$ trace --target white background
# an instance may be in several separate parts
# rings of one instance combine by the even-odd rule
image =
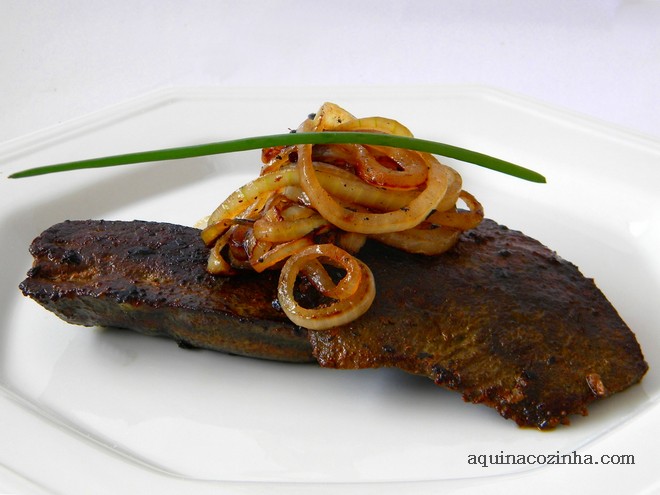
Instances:
[[[297,0],[188,1],[0,0],[0,143],[40,130],[163,87],[198,86],[230,87],[481,84],[509,91],[660,139],[660,0],[468,0],[454,1],[334,0],[328,3]]]

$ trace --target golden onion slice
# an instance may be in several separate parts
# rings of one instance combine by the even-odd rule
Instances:
[[[299,252],[304,248],[313,245],[313,241],[307,237],[302,238],[278,244],[273,247],[262,254],[250,258],[250,262],[254,271],[261,272],[272,267]]]
[[[372,146],[354,145],[355,163],[356,174],[368,183],[389,188],[404,189],[412,189],[423,185],[427,178],[428,167],[419,153],[407,150]],[[389,167],[382,163],[379,158],[386,157],[394,166]]]
[[[356,118],[351,114],[341,107],[331,102],[325,102],[313,117],[311,130],[319,132],[326,130],[333,130],[339,125],[346,122],[354,121]]]
[[[425,189],[406,205],[397,210],[380,213],[350,211],[337,202],[323,187],[319,180],[311,160],[311,145],[299,145],[298,168],[300,175],[300,183],[312,206],[325,218],[334,225],[345,231],[369,234],[376,234],[406,230],[419,224],[430,214],[441,200],[448,186],[448,174],[436,159],[428,161],[429,172]]]
[[[298,174],[295,168],[290,168],[275,172],[263,175],[254,180],[247,183],[235,191],[216,208],[209,218],[208,225],[210,226],[224,220],[231,219],[239,217],[242,213],[250,207],[252,203],[265,193],[271,192],[287,186],[298,184]]]
[[[307,235],[317,229],[323,226],[329,225],[328,221],[318,214],[312,216],[295,220],[287,220],[269,221],[263,218],[255,221],[253,226],[254,236],[259,240],[276,243],[294,240]]]
[[[216,241],[210,252],[207,262],[207,271],[212,274],[217,275],[232,275],[236,273],[235,269],[231,264],[227,262],[222,253],[222,252],[228,243],[232,232],[229,230],[218,239]]]
[[[413,137],[412,132],[405,126],[396,120],[380,117],[368,117],[364,118],[358,118],[345,122],[339,124],[332,128],[333,131],[370,132],[380,132],[388,134],[398,135],[408,137]]]
[[[356,258],[347,258],[344,268],[347,270],[345,276],[336,284],[328,273],[324,265],[316,259],[309,260],[303,268],[301,272],[321,294],[327,297],[338,299],[343,299],[351,296],[358,290],[361,279],[361,270]],[[329,260],[330,264],[339,268],[341,267]]]
[[[401,250],[412,253],[428,255],[438,255],[448,250],[456,244],[461,233],[461,230],[446,227],[429,225],[425,225],[402,231],[369,236],[382,243]]]
[[[434,224],[457,229],[464,231],[474,228],[480,224],[484,217],[484,211],[482,205],[478,202],[474,196],[466,191],[462,190],[459,194],[459,198],[466,204],[469,210],[457,210],[455,207],[450,210],[444,211],[437,211],[428,217],[427,221]]]
[[[311,330],[322,330],[346,324],[356,319],[367,311],[375,297],[375,285],[373,275],[367,265],[336,246],[332,244],[316,244],[305,248],[290,257],[283,266],[280,274],[278,290],[278,301],[288,318],[295,324]],[[303,308],[295,298],[295,288],[297,279],[302,270],[311,260],[323,259],[349,270],[355,271],[356,264],[359,271],[359,280],[355,291],[349,296],[333,300],[330,304],[314,308]],[[341,280],[337,286],[343,284]]]

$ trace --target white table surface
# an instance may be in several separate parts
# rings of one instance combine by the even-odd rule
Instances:
[[[226,87],[412,85],[481,84],[513,92],[655,138],[660,136],[660,0],[468,0],[454,1],[336,0],[332,2],[284,1],[143,0],[135,1],[64,0],[49,2],[34,0],[0,0],[0,109],[0,143],[43,129],[161,88],[201,86]]]

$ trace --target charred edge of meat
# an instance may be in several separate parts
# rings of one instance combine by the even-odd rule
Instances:
[[[203,348],[252,357],[293,362],[314,362],[305,330],[292,326],[281,312],[273,306],[272,287],[276,284],[277,274],[269,273],[262,276],[250,273],[234,278],[213,277],[205,271],[207,251],[200,239],[198,230],[174,225],[145,222],[70,221],[53,226],[36,239],[31,246],[35,264],[20,287],[23,292],[66,321],[81,325],[126,328],[148,335],[168,337],[187,348]]]

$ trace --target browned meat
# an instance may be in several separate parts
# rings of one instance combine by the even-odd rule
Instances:
[[[68,221],[53,226],[36,238],[29,249],[36,260],[27,278],[21,285],[22,291],[68,322],[83,325],[128,328],[145,334],[170,337],[184,347],[198,347],[255,357],[296,362],[314,360],[306,332],[295,328],[282,313],[273,307],[273,292],[278,280],[276,272],[259,275],[247,272],[240,277],[222,278],[209,275],[205,270],[208,253],[200,238],[199,230],[170,224],[149,222]]]
[[[302,362],[316,359],[322,367],[357,368],[392,366],[433,379],[436,383],[461,392],[465,400],[488,405],[519,424],[546,429],[566,422],[570,414],[586,414],[586,406],[593,401],[623,390],[639,381],[648,368],[635,337],[592,281],[582,276],[575,266],[563,260],[535,240],[486,219],[479,228],[465,234],[454,250],[438,257],[411,255],[373,243],[368,245],[359,255],[373,270],[378,292],[374,306],[362,317],[345,327],[324,331],[305,331],[290,324],[276,306],[276,273],[256,275],[248,272],[232,278],[216,278],[205,273],[206,251],[195,229],[159,223],[86,221],[61,223],[45,231],[30,247],[36,263],[21,286],[23,292],[71,323],[125,327],[148,334],[168,336],[187,346],[202,347],[255,357]]]
[[[368,317],[357,320],[347,329],[309,333],[315,355],[322,366],[341,368],[395,366],[411,373],[428,376],[438,384],[461,392],[465,400],[490,406],[520,425],[550,428],[566,421],[569,414],[586,414],[586,406],[592,401],[623,390],[639,381],[648,368],[635,337],[591,279],[585,278],[573,264],[562,259],[538,242],[487,219],[479,228],[465,234],[453,251],[434,258],[411,256],[396,250],[379,247],[366,251],[362,257],[375,273],[378,295]]]

